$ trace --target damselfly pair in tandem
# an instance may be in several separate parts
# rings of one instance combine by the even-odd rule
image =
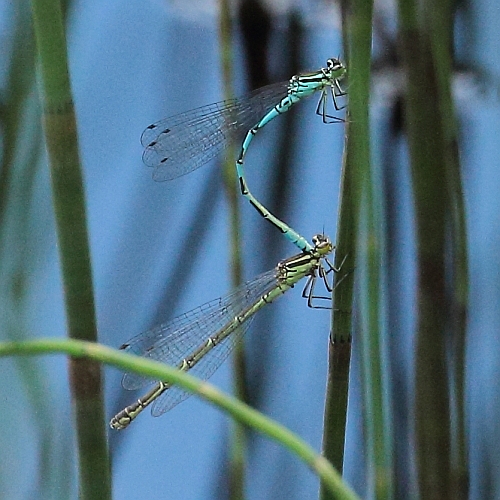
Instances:
[[[243,160],[254,135],[275,117],[289,110],[292,105],[319,91],[321,95],[316,112],[322,116],[324,122],[344,122],[341,118],[328,115],[326,111],[327,98],[330,94],[336,111],[342,109],[337,103],[337,97],[345,95],[339,82],[347,72],[339,59],[328,59],[326,68],[292,77],[289,81],[270,85],[257,90],[245,97],[208,105],[152,124],[144,131],[141,140],[145,148],[143,159],[146,164],[155,168],[153,178],[158,181],[173,179],[195,170],[216,156],[236,133],[247,130],[236,165],[241,191],[262,216],[270,221],[291,241],[300,249],[301,253],[282,261],[273,269],[242,285],[226,296],[208,303],[178,317],[169,322],[155,327],[135,337],[121,347],[129,352],[173,365],[184,371],[191,371],[203,379],[209,378],[227,357],[240,337],[246,332],[255,313],[291,288],[304,277],[309,277],[303,294],[308,300],[308,305],[312,306],[316,281],[319,277],[329,292],[333,291],[333,282],[328,282],[328,275],[333,271],[337,271],[326,257],[335,249],[329,238],[320,234],[313,237],[312,244],[265,208],[250,192],[244,175]],[[127,427],[132,420],[153,402],[152,414],[158,417],[188,397],[189,393],[168,383],[157,382],[149,392],[113,417],[109,426],[118,430]],[[122,381],[123,388],[133,390],[153,382],[147,378],[133,374],[125,374]]]

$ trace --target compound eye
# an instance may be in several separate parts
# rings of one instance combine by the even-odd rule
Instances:
[[[325,235],[321,234],[317,234],[312,237],[312,239],[313,245],[316,246],[320,245],[325,242],[329,240],[328,239]]]
[[[327,62],[327,67],[329,70],[333,70],[340,69],[342,66],[341,62],[337,59],[328,59]]]

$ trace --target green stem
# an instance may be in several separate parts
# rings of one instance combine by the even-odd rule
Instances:
[[[49,159],[58,242],[62,269],[63,285],[69,338],[95,341],[97,337],[90,256],[86,223],[84,192],[78,149],[76,122],[70,87],[65,36],[60,3],[56,0],[32,0],[32,10],[42,84],[43,123]],[[111,485],[109,459],[106,440],[100,365],[90,360],[78,360],[70,359],[70,385],[74,401],[79,455],[79,479],[80,499],[105,499],[111,497]]]
[[[242,282],[242,267],[241,250],[239,196],[235,162],[234,145],[232,142],[227,149],[223,171],[224,175],[224,182],[230,210],[231,265],[232,286],[237,286]],[[226,100],[234,98],[234,94],[232,82],[233,78],[232,47],[232,26],[230,8],[228,0],[221,0],[221,16],[219,29],[220,33],[220,44],[224,99]]]
[[[222,409],[243,424],[251,427],[286,447],[290,451],[295,454],[318,475],[321,480],[336,498],[344,500],[359,498],[342,480],[339,474],[325,458],[318,454],[304,441],[279,423],[273,421],[245,404],[223,393],[208,383],[170,366],[141,357],[136,356],[95,343],[75,340],[61,339],[41,339],[32,341],[0,343],[0,357],[16,355],[36,355],[62,353],[68,354],[74,358],[89,358],[96,362],[109,364],[128,372],[133,372],[157,380],[177,384],[184,389],[201,397]]]
[[[348,120],[346,124],[346,142],[342,168],[335,262],[337,268],[343,261],[343,270],[347,275],[343,276],[341,285],[334,290],[334,308],[332,312],[332,331],[329,349],[329,369],[323,443],[324,454],[339,470],[343,468],[351,350],[352,312],[355,277],[371,269],[366,269],[367,259],[368,247],[358,244],[360,221],[362,198],[370,195],[366,181],[371,179],[368,112],[370,72],[372,2],[363,1],[345,1],[342,6],[344,42],[348,58],[347,67],[349,78],[349,97]],[[376,360],[372,365],[367,357],[362,356],[362,364],[367,370],[364,377],[365,401],[372,408],[381,408],[373,402],[379,398],[378,389],[373,386],[369,373],[378,371]],[[368,455],[368,462],[373,470],[378,471],[374,448],[367,443],[367,450],[374,452]],[[369,279],[364,281],[365,288],[362,293],[373,289],[375,277],[372,272]],[[378,350],[378,346],[367,347],[368,338],[363,335],[359,342],[366,347],[365,353]],[[373,335],[377,334],[378,325],[377,316],[369,315],[369,327],[376,325]],[[365,264],[365,269],[360,269],[358,264],[360,248]],[[367,427],[375,424],[371,413],[365,421]],[[373,206],[364,211],[365,217],[370,214]],[[322,490],[322,499],[330,498],[328,494]],[[373,437],[375,431],[368,434]]]
[[[391,440],[387,400],[382,367],[383,352],[381,338],[381,306],[380,302],[381,280],[380,274],[381,256],[381,231],[380,204],[377,200],[376,176],[373,171],[370,154],[369,100],[370,92],[370,73],[372,34],[373,3],[365,0],[352,0],[351,9],[347,15],[347,24],[349,28],[349,59],[351,80],[349,104],[349,135],[347,155],[354,170],[354,182],[357,187],[356,195],[362,197],[355,203],[360,209],[357,230],[356,275],[359,286],[359,327],[356,331],[358,335],[356,339],[360,355],[363,393],[365,452],[368,476],[368,488],[373,491],[376,499],[391,498],[393,494]]]
[[[236,170],[234,162],[234,146],[232,142],[227,149],[223,171],[224,175],[224,182],[229,208],[230,226],[231,270],[231,280],[233,288],[242,283],[242,269],[239,198]],[[230,99],[234,97],[233,86],[233,67],[232,26],[229,0],[220,0],[220,20],[219,25],[220,47],[224,99]],[[229,495],[231,499],[238,500],[244,498],[245,482],[246,451],[246,440],[245,429],[235,421],[233,429],[229,469]],[[233,353],[233,366],[235,394],[242,402],[247,400],[245,351],[243,342],[239,342]]]
[[[451,315],[447,295],[446,262],[445,256],[447,227],[450,222],[449,217],[450,197],[447,179],[448,173],[446,118],[443,114],[441,93],[442,87],[440,72],[432,42],[433,16],[441,17],[442,9],[446,9],[446,2],[417,2],[413,0],[399,0],[402,50],[408,88],[405,113],[411,162],[417,233],[417,261],[418,299],[416,345],[416,399],[415,403],[416,419],[416,456],[419,491],[422,498],[455,498],[451,469],[450,384],[447,362],[446,335]],[[447,22],[440,30],[450,28]],[[442,49],[449,50],[452,42]]]
[[[455,456],[452,465],[452,481],[454,490],[453,497],[457,499],[469,499],[469,478],[467,440],[465,425],[465,373],[466,335],[468,312],[468,259],[465,206],[458,147],[458,129],[451,89],[452,71],[452,59],[451,48],[453,43],[452,2],[444,1],[437,10],[432,3],[427,5],[431,28],[431,42],[436,71],[436,83],[439,97],[440,115],[442,119],[442,131],[444,139],[444,154],[450,205],[448,209],[451,216],[451,233],[453,253],[452,260],[452,321],[451,330],[453,337],[453,355],[454,395],[452,399],[455,406],[456,424],[452,426],[454,428]]]

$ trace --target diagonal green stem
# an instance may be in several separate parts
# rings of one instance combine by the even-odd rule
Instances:
[[[95,362],[111,364],[127,372],[134,372],[153,379],[177,384],[186,390],[197,395],[224,410],[241,423],[251,427],[286,447],[289,451],[295,454],[318,475],[327,488],[332,492],[333,498],[344,500],[355,500],[359,498],[342,480],[339,474],[325,458],[318,454],[305,442],[299,437],[280,424],[266,417],[252,408],[236,399],[224,394],[213,386],[173,367],[146,358],[133,355],[95,343],[75,340],[57,339],[41,339],[32,341],[0,343],[0,357],[16,355],[35,355],[61,353],[65,353],[75,358],[90,358]]]

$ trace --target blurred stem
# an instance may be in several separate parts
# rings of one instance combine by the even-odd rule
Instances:
[[[381,188],[376,186],[377,178],[371,166],[370,147],[369,107],[373,4],[364,0],[352,0],[350,9],[347,14],[347,23],[349,38],[349,66],[351,72],[349,106],[349,130],[347,150],[347,160],[353,166],[354,174],[353,180],[357,188],[355,192],[359,196],[361,189],[361,200],[356,200],[356,207],[360,208],[358,224],[356,264],[357,281],[359,285],[359,324],[358,335],[355,340],[359,351],[362,378],[366,467],[368,474],[368,490],[373,491],[376,499],[388,499],[393,497],[391,438],[388,413],[389,409],[385,395],[388,391],[385,385],[382,364],[383,355],[381,331],[380,274],[381,256],[380,217],[381,209],[376,197]]]
[[[231,141],[225,157],[224,170],[224,182],[229,206],[230,230],[231,281],[234,288],[242,282],[242,266],[240,228],[241,224],[240,219],[238,188],[234,159],[234,145]],[[224,99],[230,99],[234,97],[233,83],[233,67],[232,24],[229,0],[220,0],[220,22],[219,26],[220,46]],[[233,425],[233,437],[231,445],[231,452],[229,470],[229,490],[231,499],[238,500],[245,498],[245,487],[246,437],[244,427],[235,421]],[[246,368],[243,342],[239,342],[234,350],[233,357],[234,385],[236,397],[243,401],[247,401],[247,393],[245,379]]]
[[[380,206],[377,194],[381,192],[380,186],[376,189],[375,176],[368,170],[364,179],[363,191],[362,210],[360,220],[361,224],[358,241],[358,276],[360,292],[360,325],[358,342],[362,368],[365,447],[369,488],[375,492],[375,498],[388,499],[394,496],[391,429],[390,422],[390,408],[388,399],[387,376],[383,369],[384,351],[381,330],[381,276],[380,269],[382,260]]]
[[[76,121],[70,87],[65,36],[60,3],[56,0],[32,0],[32,12],[41,76],[41,100],[43,107],[43,122],[51,174],[54,207],[63,280],[63,285],[69,338],[91,341],[97,341],[90,255],[88,241],[83,184],[78,151]],[[111,499],[111,482],[105,430],[101,372],[99,364],[90,360],[69,358],[70,385],[75,407],[79,462],[79,493],[81,499]]]
[[[456,498],[451,473],[450,399],[449,389],[450,384],[446,361],[446,332],[450,325],[451,312],[447,296],[445,260],[447,224],[454,221],[447,220],[447,209],[451,206],[448,179],[450,171],[446,123],[452,113],[446,118],[442,91],[450,84],[450,73],[446,68],[452,39],[445,34],[439,41],[446,44],[439,50],[435,45],[439,36],[437,32],[449,31],[449,21],[443,22],[449,7],[446,2],[399,0],[399,11],[401,34],[401,46],[408,91],[406,103],[406,117],[413,184],[417,233],[417,268],[418,296],[416,351],[416,457],[420,497],[428,499]],[[448,55],[439,62],[434,58],[440,50],[447,51]]]
[[[365,436],[365,452],[369,491],[373,491],[375,498],[392,498],[393,494],[391,458],[391,438],[389,430],[389,418],[382,364],[383,354],[381,331],[380,276],[381,254],[380,205],[377,201],[376,177],[371,167],[370,154],[370,130],[369,115],[370,71],[372,36],[373,4],[362,0],[352,0],[351,7],[346,16],[348,38],[349,62],[352,84],[349,89],[349,129],[347,151],[347,162],[353,167],[356,196],[362,195],[356,201],[356,206],[361,208],[357,222],[356,261],[357,280],[359,284],[359,323],[358,336],[355,341],[359,347],[363,394],[363,417]]]
[[[451,87],[452,72],[453,20],[452,1],[441,2],[440,9],[435,9],[433,4],[426,2],[427,16],[431,23],[431,42],[433,56],[435,63],[442,129],[444,140],[444,150],[446,173],[446,183],[448,187],[451,219],[452,256],[452,321],[451,328],[453,345],[451,347],[453,354],[452,369],[454,373],[454,395],[452,399],[455,405],[456,423],[453,427],[455,456],[452,465],[452,479],[454,490],[453,497],[457,499],[469,499],[469,478],[465,423],[465,376],[466,332],[468,312],[468,260],[466,226],[466,217],[458,147],[458,129]]]
[[[3,136],[3,143],[0,170],[0,225],[6,227],[6,214],[13,177],[13,164],[15,157],[18,138],[21,137],[20,125],[22,122],[21,118],[28,98],[33,91],[34,81],[34,69],[35,52],[29,7],[21,2],[14,4],[17,8],[15,12],[16,23],[12,57],[5,88],[11,91],[3,99],[0,116]],[[37,148],[40,144],[33,144],[32,148]],[[6,235],[2,234],[0,237],[4,240]],[[33,172],[36,167],[32,167]]]
[[[42,148],[42,135],[39,100],[36,93],[35,68],[36,49],[33,30],[30,4],[25,2],[13,2],[15,24],[12,49],[0,115],[3,144],[0,171],[0,231],[2,298],[4,308],[10,312],[2,317],[2,330],[6,339],[20,339],[25,336],[26,294],[34,263],[41,255],[33,251],[30,233],[32,218],[31,210],[27,209],[33,197],[33,187]],[[39,362],[24,358],[16,358],[16,368],[33,416],[33,425],[36,430],[38,476],[32,478],[39,498],[69,498],[73,476],[72,462],[59,452],[67,442],[70,428],[62,430],[57,427],[56,420],[52,419],[54,401],[53,394],[43,382],[48,375]],[[4,425],[3,432],[10,432]],[[40,251],[40,242],[35,246]],[[28,144],[21,147],[24,140]],[[7,478],[1,477],[0,482]]]
[[[299,437],[280,424],[270,419],[242,402],[223,393],[210,384],[176,368],[165,364],[92,342],[61,339],[39,339],[39,340],[20,342],[0,342],[0,357],[16,355],[35,355],[61,353],[65,353],[73,357],[91,358],[96,362],[110,364],[126,372],[135,373],[157,380],[175,384],[190,392],[194,393],[224,410],[234,418],[284,446],[301,460],[316,474],[330,490],[334,498],[345,500],[355,500],[359,498],[342,480],[340,475],[325,458],[316,452],[305,442]]]

